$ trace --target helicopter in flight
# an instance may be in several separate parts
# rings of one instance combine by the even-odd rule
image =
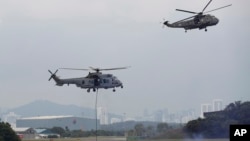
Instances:
[[[177,9],[175,10],[178,11],[185,12],[193,14],[197,14],[196,15],[180,20],[171,24],[167,21],[163,20],[166,21],[163,23],[164,25],[165,26],[173,28],[184,28],[186,33],[187,31],[188,30],[195,29],[197,28],[201,30],[201,29],[205,29],[206,32],[208,26],[213,26],[219,23],[219,19],[212,15],[208,14],[205,14],[214,11],[231,6],[232,4],[221,7],[208,11],[204,12],[208,6],[212,1],[213,0],[210,0],[207,4],[203,9],[201,12],[194,12],[185,10]]]
[[[90,67],[90,69],[84,69],[66,68],[61,68],[59,69],[74,70],[78,70],[87,71],[92,70],[95,72],[89,72],[89,73],[86,77],[72,78],[65,79],[61,79],[55,74],[58,72],[58,68],[53,74],[50,70],[48,70],[51,75],[49,79],[49,82],[52,78],[55,81],[57,86],[62,86],[65,84],[69,85],[70,84],[74,84],[78,87],[85,89],[87,89],[87,93],[88,91],[89,93],[92,88],[94,92],[101,88],[106,89],[113,88],[113,92],[115,92],[117,90],[114,88],[119,87],[123,88],[123,85],[121,81],[117,79],[117,77],[111,74],[102,74],[101,71],[107,71],[114,70],[127,69],[128,67],[111,68],[105,69],[96,68]]]

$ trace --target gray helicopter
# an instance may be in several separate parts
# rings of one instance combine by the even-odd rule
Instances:
[[[177,9],[176,10],[178,11],[185,12],[193,14],[197,14],[196,15],[180,20],[171,24],[167,21],[166,20],[163,24],[166,26],[173,28],[184,28],[186,33],[187,31],[188,30],[195,29],[197,28],[201,30],[201,29],[205,29],[206,32],[208,26],[213,26],[219,23],[219,19],[214,16],[209,14],[204,14],[207,13],[214,11],[231,6],[233,4],[228,5],[218,8],[205,12],[204,12],[205,10],[212,1],[213,0],[210,0],[204,8],[203,8],[202,12],[194,12],[185,10]]]
[[[96,68],[90,67],[90,69],[84,69],[66,68],[59,68],[61,69],[74,70],[78,70],[87,71],[92,70],[96,72],[89,72],[89,73],[86,77],[72,78],[65,79],[61,79],[55,74],[58,72],[58,68],[53,74],[50,70],[48,70],[51,75],[50,79],[49,77],[49,82],[52,78],[55,81],[57,86],[62,86],[65,84],[69,85],[70,84],[74,84],[78,87],[85,89],[87,89],[87,93],[88,91],[89,93],[92,88],[94,92],[101,88],[106,89],[113,88],[113,92],[117,91],[115,89],[116,87],[120,87],[123,88],[123,85],[121,81],[117,79],[118,78],[111,74],[103,74],[99,71],[107,71],[114,70],[127,69],[128,67],[111,68],[105,69]]]

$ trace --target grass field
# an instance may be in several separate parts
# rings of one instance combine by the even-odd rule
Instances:
[[[89,137],[85,138],[68,138],[52,139],[42,139],[26,140],[21,140],[24,141],[96,141],[96,138],[94,137]],[[147,139],[149,140],[138,140],[141,141],[229,141],[229,139],[163,139],[153,140]],[[120,137],[98,137],[97,140],[100,141],[126,141],[126,138]]]

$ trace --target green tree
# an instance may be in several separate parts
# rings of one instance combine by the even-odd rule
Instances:
[[[20,139],[12,129],[9,123],[0,122],[0,141],[21,141]]]
[[[169,128],[168,124],[166,123],[161,123],[157,124],[157,131],[160,133],[166,132]]]
[[[136,124],[134,128],[135,130],[135,132],[137,136],[143,136],[145,132],[145,129],[143,124],[139,123],[140,124]]]
[[[150,125],[146,128],[146,131],[145,131],[148,137],[153,137],[154,135],[154,127]]]
[[[229,137],[229,133],[228,133],[230,125],[233,124],[250,124],[250,102],[246,102],[242,103],[241,101],[237,101],[233,103],[231,103],[222,111],[216,113],[216,112],[207,117],[203,119],[200,119],[189,121],[184,128],[185,132],[192,137],[194,136],[201,135],[204,137],[211,138],[220,138]]]

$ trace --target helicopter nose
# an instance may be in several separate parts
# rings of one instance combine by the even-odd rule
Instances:
[[[218,18],[215,18],[215,24],[218,24],[219,20]]]

